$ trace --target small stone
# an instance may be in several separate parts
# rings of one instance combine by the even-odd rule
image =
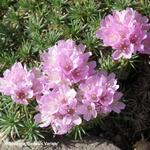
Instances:
[[[134,146],[134,150],[150,150],[150,142],[146,141],[143,141],[141,140],[137,142],[136,143]]]
[[[0,132],[0,143],[5,140],[7,139],[7,135],[2,132]]]

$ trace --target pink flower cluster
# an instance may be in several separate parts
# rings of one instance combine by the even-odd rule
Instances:
[[[27,71],[26,66],[23,67],[21,63],[19,62],[20,63],[15,63],[11,68],[10,70],[6,70],[4,73],[4,77],[2,78],[1,76],[0,81],[0,92],[4,94],[4,95],[11,96],[12,100],[17,103],[21,104],[28,105],[30,100],[37,98],[41,95],[44,90],[45,86],[47,83],[47,77],[43,75],[42,77],[42,74],[40,70],[36,68],[31,69],[33,70]]]
[[[148,22],[148,18],[142,15],[135,11],[131,8],[127,8],[127,9],[120,12],[118,11],[114,11],[112,15],[109,15],[104,18],[101,22],[101,26],[98,30],[96,34],[97,38],[103,40],[104,46],[111,46],[114,50],[113,54],[112,55],[113,59],[116,60],[120,59],[122,57],[128,59],[129,59],[133,56],[131,55],[137,52],[146,54],[150,54],[150,33],[148,32],[150,28],[150,24]]]
[[[76,93],[77,94],[75,90],[66,85],[57,85],[60,86],[48,93],[43,95],[38,103],[38,109],[40,113],[35,116],[35,120],[39,123],[41,123],[40,126],[42,127],[46,127],[50,125],[51,125],[56,135],[57,134],[64,134],[71,130],[70,129],[76,125],[82,124],[80,123],[82,122],[81,118],[78,113],[76,107],[77,109],[78,102],[76,97]]]
[[[57,45],[54,46],[48,49],[48,52],[42,54],[41,59],[43,63],[41,64],[43,65],[42,68],[44,72],[48,75],[50,80],[51,80],[51,83],[56,84],[61,82],[70,84],[77,83],[88,78],[88,76],[93,74],[94,73],[94,69],[96,66],[96,62],[94,61],[88,62],[89,58],[92,54],[93,53],[89,52],[84,53],[86,46],[82,44],[81,44],[77,46],[75,42],[74,41],[69,39],[65,41],[63,40],[58,41]]]
[[[102,115],[104,115],[109,113],[112,111],[117,112],[115,113],[120,113],[121,110],[125,108],[125,104],[121,102],[117,101],[122,97],[122,93],[117,91],[119,87],[119,85],[117,85],[117,81],[114,73],[108,74],[104,71],[101,71],[101,72],[94,74],[96,75],[91,76],[84,82],[79,85],[80,93],[82,96],[82,100],[83,106],[80,107],[82,107],[85,105],[87,105],[87,112],[85,112],[83,118],[88,121],[89,120],[90,120],[92,116],[95,117],[96,117],[97,114]]]
[[[97,73],[95,69],[96,65],[96,61],[89,61],[91,54],[90,52],[85,52],[85,45],[80,44],[78,45],[72,40],[63,40],[59,41],[56,45],[48,49],[49,50],[40,56],[42,61],[40,69],[34,67],[32,70],[28,71],[25,66],[23,67],[21,63],[16,63],[12,66],[10,70],[6,70],[4,73],[4,77],[0,78],[0,92],[4,94],[12,97],[12,100],[18,103],[26,105],[32,100],[36,99],[38,105],[37,105],[36,109],[39,113],[35,117],[35,121],[42,127],[46,127],[50,125],[54,131],[55,134],[64,134],[70,131],[73,127],[82,123],[82,120],[89,121],[94,118],[98,116],[103,116],[108,114],[112,111],[118,113],[125,108],[125,104],[119,101],[122,95],[118,90],[119,86],[115,77],[115,74],[111,73],[110,75],[103,71]]]
[[[27,71],[26,67],[24,67],[20,64],[22,63],[15,63],[10,70],[6,70],[4,73],[4,78],[0,78],[0,92],[4,93],[6,95],[11,96],[11,97],[16,103],[20,103],[25,105],[29,104],[28,103],[27,99],[29,99],[33,98],[34,94],[33,95],[32,84],[31,78],[30,80],[31,74]]]

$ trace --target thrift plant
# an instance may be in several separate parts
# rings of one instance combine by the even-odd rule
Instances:
[[[38,105],[36,107],[39,112],[35,117],[35,121],[40,124],[41,127],[46,127],[50,125],[54,131],[55,134],[64,134],[70,131],[73,127],[82,123],[82,118],[87,121],[88,121],[99,116],[107,115],[112,111],[119,113],[123,109],[125,108],[125,104],[118,101],[121,97],[122,93],[118,92],[119,85],[117,85],[117,81],[113,73],[109,75],[105,71],[98,72],[93,69],[97,66],[95,61],[88,61],[91,54],[90,52],[84,53],[85,49],[85,45],[79,44],[78,46],[74,41],[70,40],[64,41],[60,41],[53,47],[49,48],[48,52],[44,53],[41,57],[42,61],[41,70],[35,68],[29,71],[19,63],[15,63],[10,70],[6,70],[4,73],[4,77],[0,79],[0,92],[6,95],[11,96],[14,101],[21,104],[27,105],[31,101],[36,99]]]
[[[34,141],[40,138],[52,137],[53,135],[72,135],[76,138],[82,138],[82,134],[88,134],[89,129],[100,129],[107,118],[113,118],[116,124],[127,125],[129,129],[134,128],[136,123],[135,118],[139,118],[139,104],[134,98],[130,99],[127,93],[131,93],[134,88],[134,82],[145,66],[149,66],[150,42],[150,22],[148,17],[150,16],[150,3],[146,0],[115,0],[103,0],[99,1],[93,0],[49,0],[45,1],[27,0],[0,0],[0,7],[0,70],[1,74],[0,81],[0,132],[4,132],[11,140],[22,139]],[[147,109],[141,112],[148,115],[149,110],[148,107],[149,89],[146,83],[145,88],[141,93],[141,87],[137,90],[140,96],[141,102],[146,96],[146,104],[141,104]],[[132,116],[132,107],[129,106],[133,100],[135,110]],[[150,74],[145,71],[145,78],[148,78]],[[123,127],[119,127],[117,131],[124,131]],[[146,129],[139,130],[140,134]],[[129,134],[135,134],[133,130]],[[134,125],[130,126],[131,121]]]

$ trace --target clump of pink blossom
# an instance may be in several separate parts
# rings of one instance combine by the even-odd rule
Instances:
[[[91,76],[82,82],[78,84],[76,84],[76,88],[71,88],[67,85],[62,84],[58,84],[53,90],[46,94],[44,94],[38,102],[38,110],[39,112],[35,117],[36,122],[40,124],[41,127],[46,127],[50,125],[51,125],[56,135],[57,134],[64,134],[70,131],[73,127],[82,123],[82,119],[88,121],[98,116],[102,116],[107,115],[111,112],[113,111],[117,113],[119,113],[125,108],[125,104],[124,103],[119,101],[122,96],[122,93],[117,91],[119,87],[119,86],[115,77],[115,74],[111,73],[110,75],[103,71],[99,72],[101,73],[97,73]]]
[[[29,104],[29,100],[36,100],[37,104],[36,111],[37,109],[38,113],[35,117],[35,121],[42,127],[46,127],[51,126],[55,134],[65,134],[71,131],[76,125],[80,125],[83,120],[89,121],[94,118],[98,116],[103,116],[108,114],[112,111],[119,113],[125,108],[125,104],[119,101],[122,95],[118,90],[119,86],[115,77],[115,74],[111,73],[109,76],[106,72],[102,71],[98,73],[95,71],[96,63],[95,61],[89,61],[91,54],[90,52],[85,52],[85,45],[80,44],[78,45],[71,39],[65,41],[63,40],[60,41],[41,56],[42,62],[40,68],[32,68],[29,72],[20,62],[16,63],[9,69],[5,71],[3,77],[0,78],[0,92],[7,96],[11,96],[13,101],[25,105]]]
[[[120,114],[121,110],[125,108],[125,104],[121,102],[117,101],[121,98],[122,94],[123,93],[118,92],[119,85],[117,83],[114,72],[108,75],[107,72],[102,71],[90,77],[84,82],[79,85],[80,93],[82,95],[82,99],[83,107],[86,105],[87,105],[87,111],[83,111],[83,116],[87,121],[91,119],[93,116],[94,118],[98,115],[101,115],[111,113],[109,112],[113,111]]]
[[[85,52],[85,50],[86,46],[82,44],[76,45],[76,44],[73,40],[69,39],[70,40],[61,40],[54,46],[48,49],[48,52],[44,53],[41,57],[42,63],[42,69],[48,76],[52,84],[56,84],[61,82],[70,84],[77,83],[88,78],[88,76],[89,76],[94,73],[94,69],[96,66],[96,62],[94,61],[89,62],[89,57],[93,54],[90,52]]]
[[[126,8],[128,9],[118,12],[120,11],[114,11],[112,15],[109,15],[102,19],[100,27],[96,33],[97,38],[101,39],[103,42],[105,47],[106,46],[111,46],[114,50],[113,54],[112,55],[113,59],[116,60],[120,59],[122,57],[128,59],[129,59],[133,56],[131,55],[137,53],[135,52],[144,53],[150,53],[150,52],[147,52],[147,49],[144,42],[146,40],[145,39],[149,40],[149,38],[147,39],[148,33],[149,28],[150,30],[150,25],[148,22],[148,18],[135,11],[131,8]],[[150,45],[150,40],[149,42],[149,47]]]
[[[56,90],[49,92],[49,94],[44,94],[38,102],[38,110],[40,113],[35,116],[35,118],[36,122],[40,123],[41,128],[42,127],[46,127],[50,125],[51,125],[56,135],[57,134],[64,134],[70,131],[70,129],[77,125],[81,124],[82,121],[81,118],[78,113],[76,107],[77,109],[78,102],[76,98],[76,92],[75,90],[70,88],[67,86],[63,85],[59,85],[59,88]]]
[[[27,71],[26,66],[23,67],[21,63],[15,63],[11,68],[11,69],[6,70],[3,75],[5,77],[1,78],[0,79],[0,92],[4,94],[4,95],[11,96],[12,100],[18,103],[26,105],[28,104],[28,99],[29,101],[32,97],[33,99],[34,94],[32,89],[32,85],[31,76],[30,72]]]

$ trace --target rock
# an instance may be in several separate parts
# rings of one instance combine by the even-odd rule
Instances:
[[[99,140],[92,140],[88,141],[84,140],[82,142],[80,141],[68,141],[61,143],[63,142],[46,142],[48,143],[36,142],[30,143],[28,142],[26,143],[22,141],[14,141],[16,142],[5,141],[1,143],[0,150],[122,150],[111,143],[106,142],[108,141],[104,141],[97,139]]]
[[[0,132],[0,143],[5,140],[7,139],[7,135],[2,132]]]
[[[145,140],[141,140],[137,142],[136,143],[134,146],[134,150],[150,150],[150,142],[149,142]]]

